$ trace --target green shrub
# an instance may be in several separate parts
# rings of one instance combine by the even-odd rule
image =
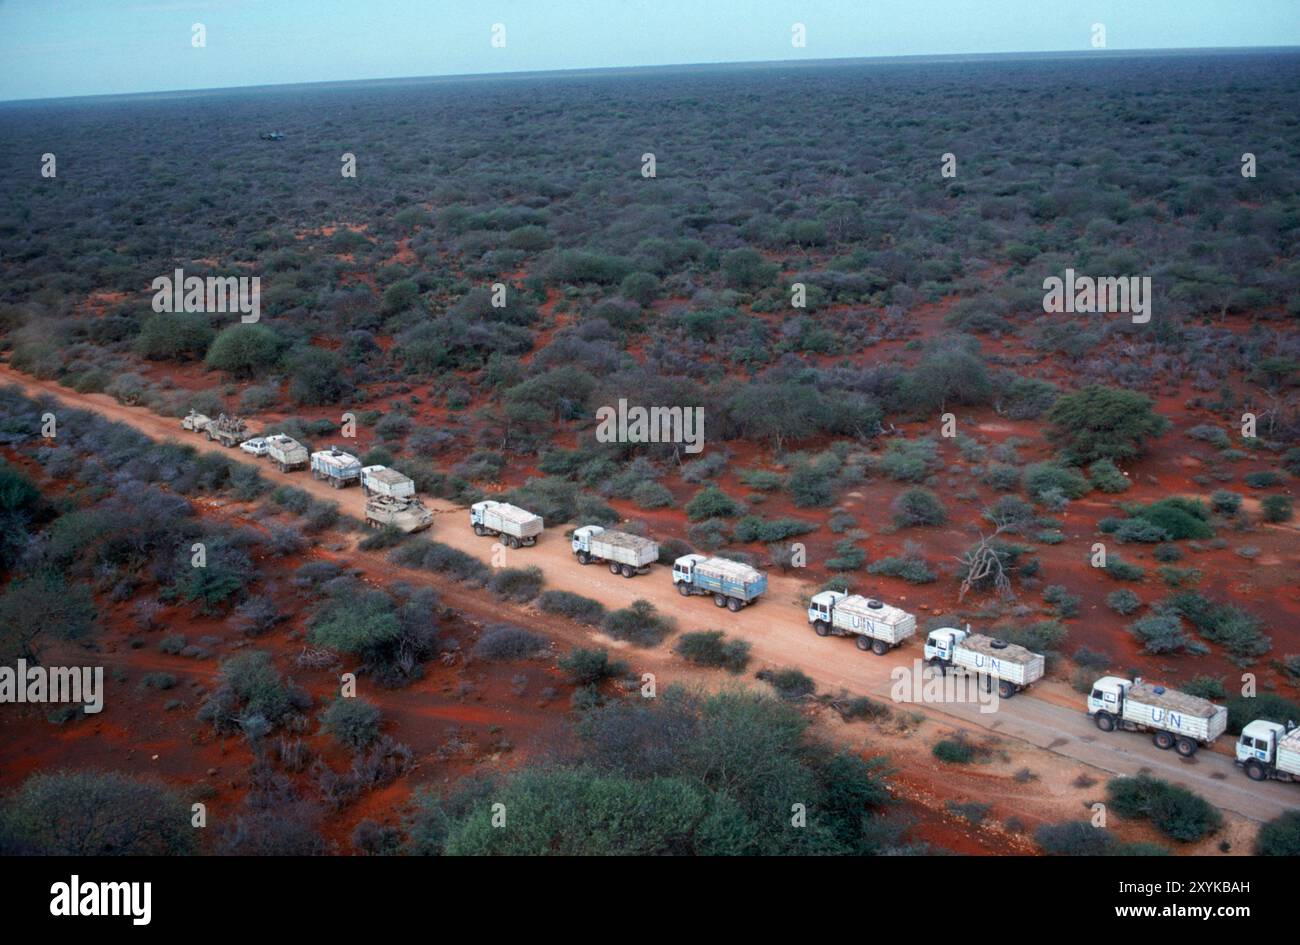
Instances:
[[[599,624],[606,614],[606,608],[600,602],[569,591],[555,590],[543,591],[538,600],[538,606],[545,612],[563,615],[581,623],[592,624]]]
[[[1113,592],[1107,595],[1106,602],[1109,607],[1121,615],[1127,616],[1133,613],[1142,606],[1141,598],[1132,590],[1125,588]]]
[[[1261,826],[1256,839],[1254,853],[1260,856],[1300,856],[1300,811],[1293,810],[1282,814]]]
[[[1096,461],[1088,467],[1089,478],[1093,487],[1104,493],[1111,494],[1121,493],[1127,490],[1131,485],[1130,481],[1110,459],[1104,458]]]
[[[1280,495],[1271,495],[1264,498],[1261,503],[1262,518],[1267,523],[1278,523],[1290,521],[1293,515],[1292,501],[1288,496]]]
[[[1186,649],[1189,641],[1182,628],[1181,621],[1176,613],[1165,611],[1153,613],[1139,619],[1130,625],[1129,631],[1143,645],[1144,653],[1157,654],[1179,652]]]
[[[689,662],[710,667],[724,668],[733,673],[743,672],[749,661],[750,644],[746,641],[736,639],[728,640],[721,631],[700,631],[683,634],[674,647],[674,651]]]
[[[1186,789],[1146,775],[1111,779],[1107,786],[1108,805],[1121,816],[1136,819],[1150,819],[1155,827],[1168,837],[1180,842],[1194,842],[1222,828],[1223,819],[1219,811],[1199,796]]]
[[[1045,495],[1055,490],[1069,499],[1077,499],[1087,494],[1090,488],[1088,480],[1075,470],[1053,463],[1039,463],[1029,466],[1025,471],[1023,477],[1024,486],[1030,497],[1036,501],[1043,501]]]
[[[867,569],[868,573],[875,575],[883,575],[899,578],[913,584],[924,584],[934,582],[937,578],[935,572],[931,570],[927,562],[919,557],[906,555],[887,557],[872,563]]]
[[[559,668],[565,672],[569,682],[579,686],[596,685],[608,678],[615,678],[627,675],[628,665],[621,661],[611,661],[607,650],[601,649],[575,649],[558,661]]]
[[[358,752],[367,748],[378,738],[382,716],[378,707],[360,697],[336,698],[321,714],[322,727],[343,746]]]
[[[686,506],[687,518],[694,523],[705,519],[733,517],[742,513],[744,509],[743,505],[725,494],[724,492],[715,486],[709,486],[696,494]]]
[[[1140,567],[1123,560],[1118,554],[1111,554],[1107,556],[1104,569],[1108,575],[1116,580],[1125,581],[1141,581],[1144,576],[1144,570]]]
[[[488,582],[488,589],[500,599],[523,603],[533,600],[541,593],[544,579],[541,569],[535,566],[528,566],[524,568],[507,568],[496,571]]]
[[[629,607],[610,612],[604,619],[603,629],[612,637],[646,647],[656,645],[675,630],[675,621],[666,616],[659,614],[651,603],[642,599],[637,599]]]
[[[931,491],[921,488],[911,488],[900,494],[894,501],[892,505],[894,521],[898,528],[939,525],[946,521],[947,515],[944,505]]]
[[[962,739],[943,739],[935,743],[932,748],[932,753],[934,757],[943,762],[954,764],[967,764],[973,761],[975,754],[975,749],[969,743]]]
[[[866,551],[856,545],[852,539],[842,539],[834,545],[834,555],[826,561],[826,566],[829,570],[838,571],[850,571],[859,569],[865,561],[867,556]]]
[[[1216,490],[1211,496],[1211,507],[1216,513],[1232,515],[1238,512],[1242,504],[1242,497],[1238,494],[1225,490]]]
[[[811,695],[815,692],[815,682],[800,670],[793,668],[787,668],[766,673],[761,676],[774,687],[778,695],[785,699],[794,701],[799,700]]]
[[[488,626],[481,633],[473,648],[472,653],[475,658],[490,662],[500,662],[533,658],[548,649],[549,641],[544,637],[522,628],[506,624]]]

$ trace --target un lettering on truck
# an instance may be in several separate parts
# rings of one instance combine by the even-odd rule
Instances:
[[[1211,742],[1227,730],[1227,708],[1214,705],[1207,700],[1178,691],[1146,683],[1134,683],[1124,698],[1123,719],[1144,726],[1187,735],[1203,743]]]
[[[1016,644],[1006,643],[984,635],[975,634],[968,637],[955,645],[952,663],[972,672],[982,673],[1025,687],[1042,678],[1045,670],[1044,657]]]

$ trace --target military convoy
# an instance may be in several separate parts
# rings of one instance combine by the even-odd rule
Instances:
[[[1087,712],[1099,729],[1150,732],[1158,749],[1174,748],[1184,758],[1211,744],[1227,729],[1227,710],[1197,696],[1134,679],[1105,676],[1095,682],[1087,698]],[[302,444],[284,433],[259,437],[248,453],[266,456],[284,473],[310,466],[313,475],[338,489],[357,481],[366,494],[365,523],[372,528],[392,527],[407,533],[430,528],[434,514],[418,499],[412,479],[382,465],[362,466],[357,458],[334,447],[310,454]],[[945,674],[951,670],[985,676],[997,683],[999,694],[1008,699],[1044,676],[1044,656],[993,637],[973,633],[967,628],[942,627],[928,632],[923,649],[925,661]],[[811,597],[806,617],[819,636],[854,636],[857,647],[882,655],[906,642],[916,631],[916,617],[872,598],[826,590]],[[670,577],[681,595],[712,596],[716,606],[735,612],[759,599],[768,589],[766,573],[731,559],[689,554],[675,559]],[[1258,719],[1244,726],[1236,746],[1236,762],[1252,780],[1300,781],[1300,727]],[[648,572],[660,553],[654,540],[592,524],[573,530],[570,548],[581,565],[605,562],[612,573],[630,577]],[[507,503],[485,499],[470,506],[470,523],[476,535],[501,537],[511,549],[536,543],[545,526],[542,517]],[[181,427],[228,447],[243,445],[248,432],[244,419],[223,414],[214,419],[192,410],[181,420]]]

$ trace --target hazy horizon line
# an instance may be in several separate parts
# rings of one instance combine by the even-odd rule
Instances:
[[[0,105],[192,96],[244,91],[277,90],[335,85],[340,86],[380,83],[414,83],[438,80],[493,80],[699,69],[721,69],[766,66],[803,68],[864,63],[925,62],[1053,58],[1100,58],[1115,59],[1141,56],[1210,53],[1300,53],[1300,46],[1226,46],[1158,47],[1143,49],[1071,49],[984,53],[968,52],[909,54],[887,56],[838,57],[821,59],[766,59],[664,63],[653,64],[491,72],[442,73],[418,75],[383,76],[357,79],[328,79],[292,82],[65,96],[41,96],[0,100]]]

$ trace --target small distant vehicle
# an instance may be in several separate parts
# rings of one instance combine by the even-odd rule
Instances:
[[[577,528],[572,535],[571,548],[580,563],[586,565],[595,562],[606,562],[611,573],[620,574],[627,578],[646,573],[652,564],[658,560],[659,548],[657,542],[644,537],[623,532],[609,530],[597,525],[588,525]]]
[[[916,619],[914,615],[874,599],[829,589],[812,596],[807,613],[808,621],[819,636],[854,636],[858,648],[882,655],[899,646],[916,632]]]
[[[673,567],[672,580],[681,596],[712,595],[715,605],[735,612],[757,600],[767,589],[767,575],[753,567],[729,559],[690,554],[675,559]]]
[[[489,500],[484,500],[472,505],[470,511],[470,523],[476,535],[504,536],[505,544],[512,549],[524,545],[534,545],[543,529],[544,523],[541,517],[511,504]]]
[[[365,521],[368,526],[374,528],[393,527],[405,533],[412,533],[431,527],[434,515],[417,499],[413,497],[398,498],[380,495],[368,498],[365,508]]]
[[[928,634],[924,647],[924,658],[932,666],[939,668],[945,675],[950,668],[984,676],[997,681],[1000,698],[1008,699],[1024,690],[1043,677],[1045,670],[1045,659],[1043,655],[1035,653],[1022,646],[982,634],[973,634],[968,624],[965,630],[949,627],[934,629]]]
[[[310,459],[310,468],[314,478],[327,481],[334,489],[342,488],[353,483],[359,483],[361,479],[361,462],[354,456],[332,446],[327,449],[312,453]]]
[[[285,139],[285,134],[279,130],[260,134],[260,140],[275,141],[279,141]]]
[[[240,449],[256,457],[262,457],[267,455],[269,448],[266,438],[262,437],[258,437],[244,441],[240,445]]]
[[[295,439],[285,434],[273,434],[265,438],[267,446],[267,455],[275,463],[282,473],[307,467],[309,460],[307,448]]]
[[[192,410],[181,420],[181,426],[183,430],[194,432],[204,432],[212,421],[208,416]]]
[[[1256,781],[1271,779],[1296,782],[1300,780],[1300,728],[1265,720],[1255,720],[1244,726],[1236,746],[1236,764],[1242,767],[1247,776]]]

